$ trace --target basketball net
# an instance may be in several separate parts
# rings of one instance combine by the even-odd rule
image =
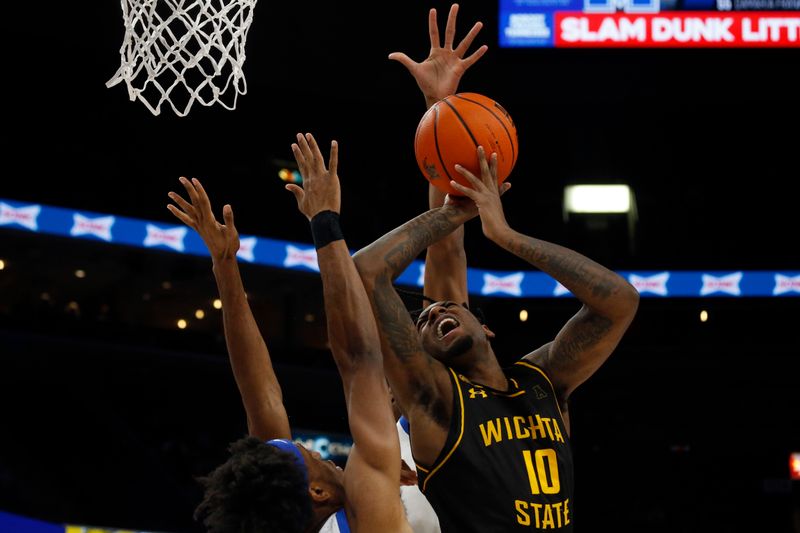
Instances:
[[[131,102],[138,99],[155,115],[159,115],[163,104],[168,103],[179,117],[187,116],[195,100],[206,107],[218,102],[227,109],[235,110],[238,94],[246,94],[246,82],[243,71],[245,59],[245,43],[257,0],[121,0],[125,30],[124,40],[120,49],[121,63],[116,73],[105,85],[109,88],[125,81]]]

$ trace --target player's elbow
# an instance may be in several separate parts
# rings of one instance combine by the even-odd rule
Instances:
[[[630,322],[635,315],[638,309],[640,297],[639,292],[626,281],[615,295],[614,299],[615,303],[613,316],[611,318],[616,321],[623,321]]]
[[[638,309],[640,299],[640,295],[637,289],[630,284],[626,282],[623,290],[622,291],[621,297],[624,302],[625,307],[627,308],[630,315],[635,315]]]
[[[353,255],[353,260],[359,275],[368,292],[374,284],[375,280],[381,272],[378,262],[367,253],[362,250]]]

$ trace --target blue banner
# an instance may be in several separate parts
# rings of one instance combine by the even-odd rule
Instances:
[[[33,232],[203,256],[209,255],[203,241],[195,231],[181,224],[170,224],[4,199],[0,198],[0,227]],[[666,271],[619,271],[644,297],[800,297],[800,270],[760,271],[729,270],[725,271]],[[529,297],[570,297],[571,293],[547,274],[536,271],[494,271],[468,268],[468,287],[470,294],[492,297],[524,298]],[[272,267],[319,273],[314,244],[283,241],[257,236],[240,235],[240,249],[237,255],[240,261]],[[420,288],[423,284],[424,261],[415,261],[398,277],[397,284]]]

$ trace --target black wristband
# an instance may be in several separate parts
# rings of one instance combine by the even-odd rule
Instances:
[[[310,221],[312,235],[315,247],[318,250],[331,242],[344,239],[339,222],[339,214],[331,210],[328,210],[317,213]]]

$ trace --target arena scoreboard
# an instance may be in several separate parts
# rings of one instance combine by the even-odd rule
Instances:
[[[689,48],[694,47],[715,48],[800,47],[800,0],[500,0],[498,33],[500,47],[575,48]]]

